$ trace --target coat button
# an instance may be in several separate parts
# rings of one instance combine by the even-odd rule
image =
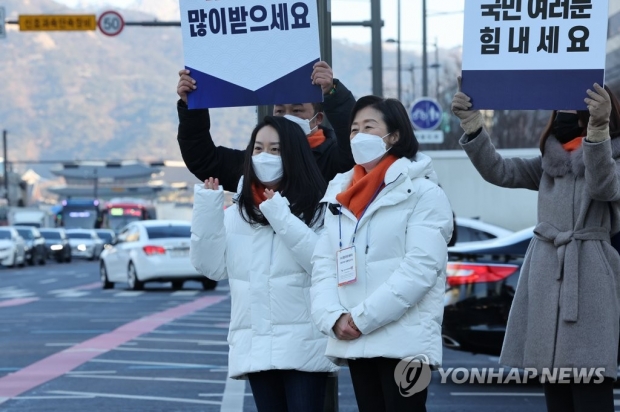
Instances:
[[[411,189],[408,189],[407,192],[410,193],[411,193]]]

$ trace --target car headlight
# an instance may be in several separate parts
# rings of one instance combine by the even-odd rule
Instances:
[[[77,246],[77,249],[80,251],[86,251],[87,249],[86,245],[82,244],[81,244]]]
[[[52,251],[56,251],[64,249],[63,248],[63,246],[59,244],[53,244],[55,245],[51,245],[50,248]]]

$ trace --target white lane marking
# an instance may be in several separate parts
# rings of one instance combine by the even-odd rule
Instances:
[[[76,276],[78,278],[84,278],[90,275],[86,274],[81,274]]]
[[[66,376],[67,375],[78,374],[82,375],[87,374],[115,374],[118,372],[115,370],[90,370],[88,371],[75,371],[67,372]]]
[[[48,391],[48,393],[64,394],[68,395],[85,396],[90,396],[108,398],[143,400],[147,400],[183,403],[202,404],[211,405],[221,405],[221,402],[215,401],[178,398],[165,397],[145,396],[117,394],[102,393],[84,392],[62,391]]]
[[[49,279],[45,279],[39,282],[39,284],[47,284],[57,282],[57,279],[53,278]]]
[[[182,353],[195,354],[218,355],[228,355],[228,351],[214,351],[192,350],[187,350],[165,349],[157,349],[135,348],[131,348],[119,347],[112,350],[121,351],[146,352],[165,353]]]
[[[188,343],[194,343],[200,345],[224,345],[228,346],[228,342],[223,340],[215,341],[217,340],[208,340],[186,339],[160,338],[148,338],[146,337],[142,338],[141,337],[133,340],[141,341],[164,342]]]
[[[173,297],[180,296],[194,296],[198,294],[200,292],[198,291],[178,291],[171,293],[171,296],[175,296]]]
[[[214,366],[212,365],[205,364],[183,363],[159,362],[141,361],[131,361],[117,360],[97,359],[93,359],[88,362],[101,363],[123,364],[142,365],[165,366],[187,367],[188,368],[194,367],[209,368]]]
[[[0,288],[0,299],[12,299],[28,297],[34,296],[36,294],[26,289],[22,289],[12,286],[6,287]]]
[[[144,292],[142,291],[126,291],[122,292],[116,293],[112,296],[117,297],[135,297],[144,294]]]
[[[43,400],[58,399],[56,400],[63,399],[76,399],[74,400],[83,399],[94,399],[94,396],[84,395],[64,395],[66,396],[60,395],[52,396],[20,396],[11,399],[18,400]]]
[[[544,393],[520,392],[451,392],[450,394],[453,396],[544,396]]]
[[[177,382],[207,384],[224,384],[227,382],[223,380],[192,379],[188,378],[177,378],[155,377],[124,376],[116,376],[88,375],[81,375],[78,373],[65,375],[74,378],[88,378],[99,379],[122,380],[150,381],[167,382]]]
[[[83,291],[72,289],[61,289],[57,290],[53,290],[48,292],[50,294],[56,295],[56,297],[61,298],[73,298],[86,296],[91,294],[91,292],[87,291]]]
[[[202,393],[197,395],[200,397],[223,397],[223,394],[217,393]],[[245,393],[242,395],[238,395],[241,396],[253,396],[253,394],[251,393]]]
[[[243,411],[245,396],[245,390],[246,380],[236,380],[228,378],[226,382],[220,410],[222,412],[238,412]]]

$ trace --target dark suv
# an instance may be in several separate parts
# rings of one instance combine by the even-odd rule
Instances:
[[[55,258],[57,262],[61,263],[64,262],[71,262],[71,248],[64,229],[41,229],[40,231],[45,240],[45,242],[47,249],[47,256],[51,258]]]
[[[38,263],[43,266],[46,262],[47,254],[45,240],[37,228],[30,226],[15,226],[15,228],[19,234],[24,239],[25,245],[25,260],[31,265]]]

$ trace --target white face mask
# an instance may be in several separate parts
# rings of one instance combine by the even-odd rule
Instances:
[[[273,184],[279,182],[283,175],[283,168],[281,156],[271,154],[264,152],[253,156],[252,159],[253,169],[258,179],[264,184]]]
[[[358,133],[351,141],[351,150],[356,164],[363,166],[369,165],[373,162],[378,160],[388,152],[388,148],[387,145],[383,139],[391,134],[391,132],[382,137],[375,135],[363,133]]]
[[[308,136],[314,132],[318,127],[318,125],[313,128],[310,128],[310,122],[315,119],[318,115],[318,112],[314,117],[308,120],[306,119],[302,119],[298,117],[291,115],[284,115],[283,117],[297,124],[301,127],[304,132],[306,136]]]

